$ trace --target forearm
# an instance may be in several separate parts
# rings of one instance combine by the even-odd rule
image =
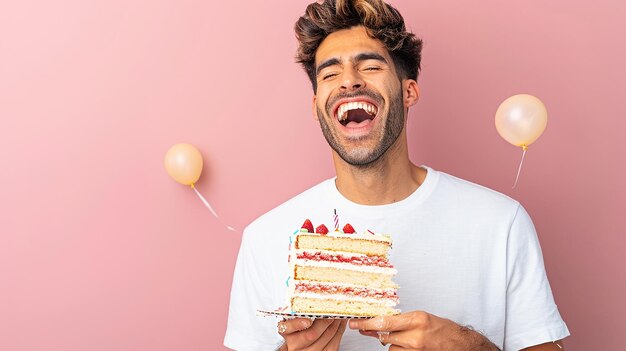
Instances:
[[[455,345],[453,349],[458,350],[465,350],[488,351],[501,351],[497,346],[490,341],[487,337],[476,331],[473,328],[465,326],[460,326],[454,338],[452,338]]]

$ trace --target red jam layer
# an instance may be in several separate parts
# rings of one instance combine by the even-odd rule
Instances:
[[[364,298],[389,299],[397,300],[398,298],[395,290],[376,290],[363,287],[348,287],[323,284],[297,283],[295,289],[296,292],[305,292],[327,294],[339,294],[362,297]]]
[[[393,268],[392,264],[389,262],[387,258],[380,256],[349,256],[337,254],[331,254],[319,252],[302,252],[297,254],[297,258],[306,260],[323,261],[337,262],[346,263],[350,263],[355,265],[366,266],[376,266],[380,267]]]

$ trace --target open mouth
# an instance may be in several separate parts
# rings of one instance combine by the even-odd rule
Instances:
[[[378,110],[376,106],[368,102],[362,101],[357,102],[347,102],[339,105],[336,111],[336,115],[338,120],[343,126],[355,128],[363,125],[372,120],[376,117]]]

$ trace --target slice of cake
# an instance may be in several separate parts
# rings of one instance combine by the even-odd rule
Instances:
[[[295,232],[290,238],[289,260],[289,269],[290,275],[287,280],[287,304],[293,313],[325,314],[336,314],[360,316],[373,316],[397,314],[398,310],[394,309],[398,302],[397,287],[392,278],[397,272],[390,263],[387,256],[392,242],[389,236],[376,234],[368,230],[358,235],[350,224],[346,224],[342,231],[336,230],[330,233],[324,224],[318,226],[314,233],[312,223],[307,219],[300,230]]]

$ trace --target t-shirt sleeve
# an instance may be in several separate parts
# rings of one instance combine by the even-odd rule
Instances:
[[[276,308],[273,293],[268,285],[272,280],[269,274],[270,269],[264,267],[258,255],[267,254],[263,247],[255,244],[256,239],[247,228],[244,232],[235,268],[230,300],[228,322],[224,342],[225,346],[234,350],[248,351],[267,350],[276,350],[282,343],[283,339],[277,332],[277,319],[272,317],[261,317],[256,314],[256,309]]]
[[[528,347],[565,338],[569,332],[557,309],[546,274],[541,250],[537,235],[533,224],[528,214],[523,207],[519,206],[511,227],[507,244],[507,293],[504,350],[517,350]]]

